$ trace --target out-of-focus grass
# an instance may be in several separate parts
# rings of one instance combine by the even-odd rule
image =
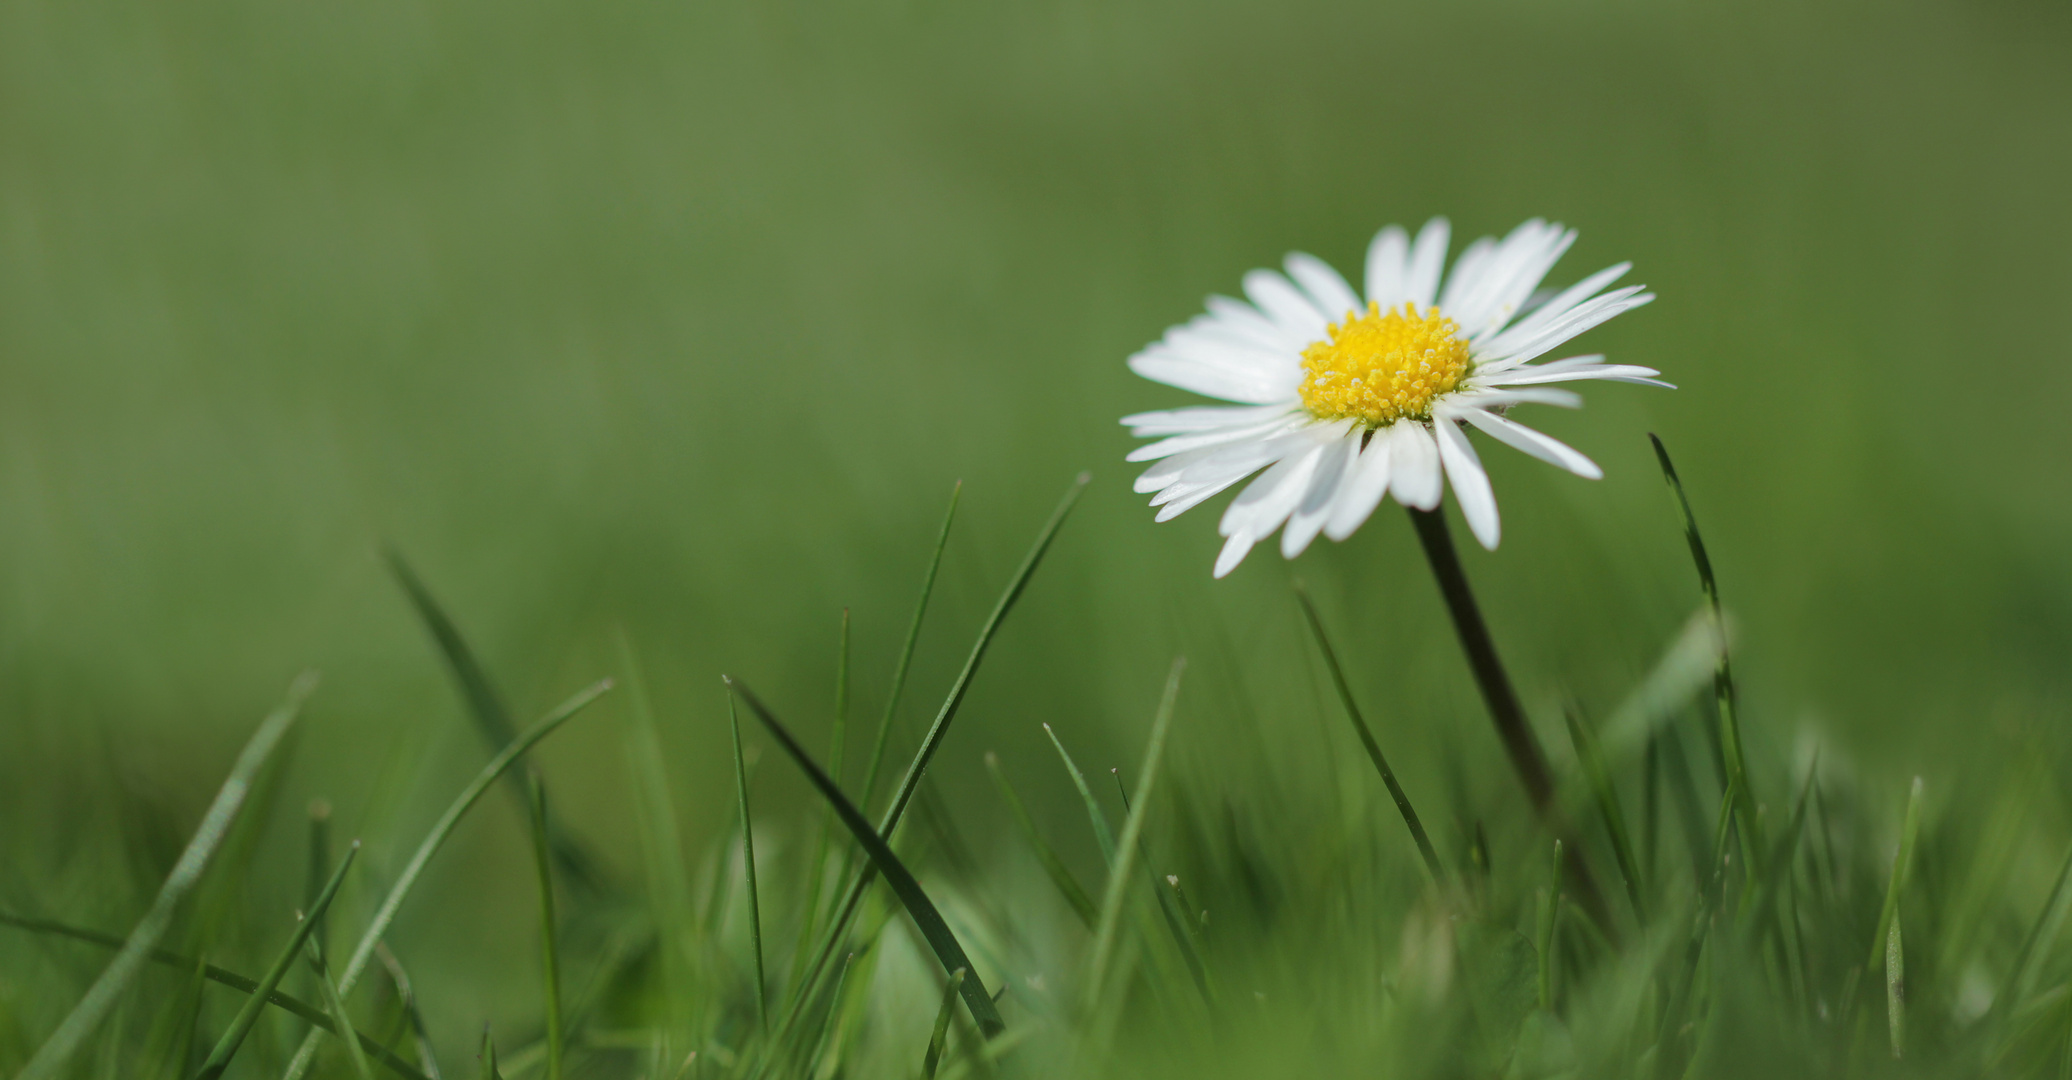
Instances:
[[[1279,560],[1262,551],[1230,581],[1210,583],[1211,510],[1158,527],[1127,488],[1119,414],[1183,399],[1126,373],[1120,358],[1291,247],[1350,266],[1376,226],[1445,212],[1470,236],[1545,214],[1583,229],[1563,279],[1627,257],[1663,299],[1584,343],[1665,370],[1683,390],[1597,389],[1586,412],[1540,420],[1607,466],[1596,485],[1492,453],[1507,544],[1469,565],[1528,703],[1546,720],[1566,697],[1606,715],[1691,609],[1690,573],[1641,431],[1667,433],[1704,517],[1734,615],[1751,757],[1788,761],[1805,720],[1868,791],[1925,771],[1948,799],[2027,824],[2000,837],[2021,898],[2042,903],[2067,810],[2052,786],[1998,783],[2065,758],[2063,658],[2072,644],[2066,350],[2056,311],[2072,283],[2072,16],[2050,3],[1669,6],[1476,1],[1421,11],[1341,4],[724,5],[4,3],[0,4],[0,824],[0,899],[127,926],[184,840],[252,716],[303,666],[326,672],[275,805],[326,795],[373,868],[400,867],[412,839],[481,762],[481,744],[377,550],[397,544],[452,611],[520,716],[621,665],[619,629],[645,661],[659,739],[694,853],[729,829],[733,789],[717,672],[749,677],[812,746],[824,743],[840,608],[854,610],[857,701],[881,702],[944,493],[961,477],[969,492],[913,680],[940,689],[1056,488],[1083,466],[1098,477],[943,748],[942,794],[979,838],[1011,836],[977,764],[993,748],[1047,828],[1082,812],[1070,788],[1029,780],[1047,720],[1093,771],[1135,761],[1167,659],[1192,656],[1193,711],[1171,746],[1176,786],[1294,793],[1250,829],[1275,839],[1365,808],[1322,793],[1370,779],[1313,671]],[[1387,516],[1302,561],[1360,699],[1444,849],[1512,795],[1409,531]],[[448,1046],[481,1020],[534,1016],[536,915],[521,805],[487,799],[394,932]],[[543,755],[557,813],[628,880],[642,850],[622,739],[632,705],[616,701]],[[772,846],[809,844],[820,811],[794,774],[766,770]],[[0,940],[11,1001],[71,959]],[[297,873],[216,886],[276,913],[300,901]],[[239,956],[272,955],[263,932],[219,925],[196,933]],[[299,831],[254,834],[258,861],[300,866]],[[1087,836],[1049,829],[1082,873],[1098,858]],[[931,692],[900,720],[915,738]]]

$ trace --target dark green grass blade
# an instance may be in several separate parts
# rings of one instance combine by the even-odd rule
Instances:
[[[1101,996],[1107,965],[1113,950],[1130,879],[1134,876],[1134,863],[1153,796],[1185,666],[1184,658],[1177,658],[1171,667],[1154,722],[1136,787],[1138,794],[1136,805],[1129,812],[1122,835],[1117,841],[1117,857],[1104,890],[1098,926],[1086,969],[1085,1006],[1091,1013]]]
[[[857,840],[900,900],[947,972],[971,968],[968,956],[920,885],[878,833],[768,709],[745,685],[729,678],[725,680],[803,770]],[[1006,1027],[980,981],[974,978],[966,982],[963,996],[974,1018],[988,1039],[998,1034]]]
[[[439,1080],[439,1071],[428,1028],[417,1000],[412,981],[399,959],[385,942],[377,945],[376,952],[386,972],[410,1027],[424,1073],[433,1080]]]
[[[1902,828],[1901,842],[1893,863],[1866,967],[1875,968],[1885,951],[1887,933],[1896,915],[1901,894],[1909,877],[1919,831],[1923,783],[1919,776],[1912,781]]]
[[[1783,883],[1789,879],[1791,867],[1798,854],[1808,818],[1808,811],[1819,766],[1819,757],[1816,753],[1809,766],[1806,778],[1796,799],[1784,834],[1775,841],[1772,852],[1768,855],[1766,868],[1752,902],[1742,913],[1745,921],[1768,920],[1772,915],[1771,907]]]
[[[329,1011],[338,1030],[350,1029],[350,1019],[343,998],[313,943],[305,943],[305,952]],[[349,1060],[359,1080],[373,1080],[369,1063],[356,1041],[345,1041]]]
[[[1041,865],[1069,906],[1089,930],[1093,930],[1099,914],[1090,897],[1041,834],[1026,808],[1000,768],[997,755],[989,751],[985,757],[986,767],[998,791]]]
[[[1644,928],[1649,920],[1645,896],[1645,885],[1618,795],[1593,734],[1571,710],[1564,710],[1564,717],[1576,754],[1596,795],[1597,804],[1612,844],[1616,861],[1637,919]]]
[[[377,909],[338,980],[340,996],[349,996],[395,917],[427,865],[469,809],[533,746],[611,689],[614,682],[607,678],[583,689],[550,712],[505,747],[483,767],[434,824]],[[284,1074],[284,1080],[298,1080],[306,1074],[315,1054],[317,1033],[313,1032],[304,1040]]]
[[[882,837],[892,836],[926,769],[945,737],[996,633],[1027,586],[1091,477],[1082,472],[1062,497],[982,627],[965,662],[907,770],[875,833]],[[875,862],[867,863],[852,880],[821,936],[820,943],[803,979],[794,986],[786,1013],[778,1028],[780,1035],[788,1033],[797,1021],[813,986],[819,981],[837,949],[862,897],[878,870]]]
[[[1298,580],[1294,586],[1297,599],[1320,650],[1347,715],[1367,754],[1383,781],[1411,835],[1433,883],[1440,884],[1447,880],[1444,867],[1407,795],[1387,761],[1376,739],[1358,707],[1338,658],[1319,615],[1303,584]]]
[[[0,912],[0,924],[118,950],[125,944],[122,937],[58,922]],[[200,973],[206,979],[246,994],[255,994],[260,988],[257,980],[170,950],[155,947],[147,957],[153,962]],[[266,1002],[328,1032],[336,1032],[331,1018],[318,1006],[276,989],[262,996]],[[355,1033],[364,1049],[392,1071],[411,1080],[434,1080],[364,1033]]]
[[[454,622],[396,547],[387,547],[383,554],[392,572],[437,645],[487,745],[493,750],[508,746],[519,732],[499,692]],[[553,851],[565,880],[583,887],[594,887],[602,881],[596,872],[597,860],[573,837],[556,828],[550,830]],[[522,806],[527,800],[525,780],[515,772],[508,778]]]
[[[543,994],[545,1011],[546,1073],[548,1080],[561,1080],[564,1043],[560,970],[560,950],[554,892],[554,875],[548,828],[547,798],[539,771],[533,768],[527,770],[530,829],[538,889],[541,933]]]
[[[1107,865],[1113,867],[1116,857],[1116,851],[1113,833],[1107,818],[1081,771],[1049,724],[1045,722],[1043,729],[1058,752],[1076,789],[1080,793],[1088,814],[1097,845]]]
[[[91,1036],[139,972],[170,927],[181,900],[194,888],[214,853],[231,830],[260,771],[300,713],[301,706],[315,686],[315,676],[307,672],[294,681],[284,702],[263,720],[245,746],[184,850],[160,887],[155,899],[115,956],[68,1015],[17,1076],[17,1080],[50,1080],[59,1075],[74,1053]]]
[[[1539,1007],[1550,1014],[1554,1012],[1556,984],[1556,930],[1559,924],[1563,896],[1561,882],[1563,860],[1562,841],[1557,837],[1554,841],[1549,883],[1538,891],[1537,925],[1535,942],[1538,954],[1537,990]]]
[[[875,794],[875,787],[905,684],[961,494],[961,480],[954,485],[896,666],[880,725],[874,741],[863,784],[858,799],[860,805],[868,808]]]
[[[629,637],[620,629],[614,634],[630,698],[625,739],[628,770],[634,780],[634,806],[648,890],[648,904],[660,943],[658,955],[667,1036],[693,1030],[693,971],[686,947],[692,939],[693,883],[684,858],[679,820],[643,665]],[[673,1057],[676,1043],[664,1047]]]
[[[946,983],[938,1012],[924,1057],[922,1072],[923,1080],[934,1080],[946,1047],[948,1030],[955,1014],[955,1004],[966,976],[966,969],[959,968],[950,975]]]
[[[826,870],[833,842],[835,823],[832,810],[824,808],[818,841],[811,861],[807,867],[808,878],[788,982],[796,983],[802,974],[810,953],[818,922]],[[832,728],[828,771],[839,785],[843,772],[850,679],[851,618],[849,608],[843,608],[836,682],[834,722]]]
[[[503,1080],[497,1064],[496,1050],[489,1030],[485,1027],[478,1059],[480,1066],[478,1074],[479,1080]]]
[[[1906,1041],[1904,950],[1901,922],[1896,908],[1890,925],[1885,948],[1886,988],[1889,1042],[1892,1058],[1897,1059],[1904,1057]]]
[[[759,1027],[767,1035],[769,1028],[766,976],[751,814],[746,769],[742,748],[738,718],[733,699],[728,697],[729,717],[748,899],[755,983],[754,990]]]
[[[198,1080],[214,1080],[223,1073],[243,1043],[268,999],[311,938],[321,916],[330,904],[360,850],[357,840],[312,901],[308,915],[300,920],[287,945],[278,955],[213,1048],[197,1075]]]
[[[2068,852],[2043,906],[2024,937],[2000,993],[1996,995],[1992,1011],[2004,1019],[2012,1016],[2027,997],[2033,985],[2036,966],[2044,950],[2055,937],[2065,917],[2068,880],[2072,880],[2072,852]]]
[[[1162,882],[1153,864],[1149,849],[1140,839],[1137,854],[1153,892],[1155,903],[1185,967],[1205,1002],[1213,1006],[1216,996],[1215,985],[1195,939],[1189,931],[1184,905],[1180,905],[1176,899],[1177,877]],[[1110,769],[1126,814],[1133,812],[1130,798],[1117,769]]]
[[[1716,577],[1688,497],[1663,442],[1651,432],[1649,437],[1668,484],[1674,494],[1683,519],[1686,537],[1703,591],[1722,632],[1715,685],[1720,727],[1718,742],[1731,781],[1740,794],[1736,812],[1745,850],[1756,852],[1767,851],[1757,810],[1757,799],[1747,779],[1730,658],[1724,640],[1724,620]]]
[[[316,923],[311,936],[321,954],[327,947],[323,917],[316,904],[316,898],[324,887],[330,867],[330,827],[331,806],[325,801],[320,799],[312,802],[309,808],[310,833],[304,895],[304,908],[312,913],[309,917]]]

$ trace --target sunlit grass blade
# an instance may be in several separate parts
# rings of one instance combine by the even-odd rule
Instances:
[[[494,750],[509,745],[518,733],[510,712],[487,672],[454,622],[396,547],[390,546],[382,552],[393,574],[435,642],[486,744]],[[550,830],[552,849],[566,881],[588,888],[601,882],[595,871],[597,860],[572,837],[555,828]],[[509,779],[522,807],[527,802],[526,783],[514,772]]]
[[[380,942],[427,865],[463,817],[489,787],[505,775],[512,765],[536,744],[611,689],[613,681],[607,678],[583,689],[543,717],[492,758],[446,809],[419,845],[373,916],[336,983],[341,996],[350,995]],[[312,1032],[303,1042],[284,1073],[284,1080],[297,1080],[306,1075],[315,1054],[317,1033]]]
[[[17,1080],[47,1080],[59,1076],[71,1057],[95,1030],[145,964],[171,924],[181,899],[192,890],[237,818],[261,770],[299,714],[316,681],[314,673],[304,673],[293,682],[283,703],[263,720],[240,753],[196,831],[160,887],[152,903],[115,956],[77,1004],[18,1074]]]
[[[1766,852],[1756,796],[1746,774],[1746,757],[1739,728],[1735,686],[1723,631],[1714,678],[1720,728],[1717,740],[1733,785],[1740,793],[1736,812],[1746,851]],[[1716,622],[1724,628],[1725,622],[1717,582],[1698,524],[1681,480],[1661,439],[1650,432],[1649,437],[1666,480],[1675,497],[1682,517],[1687,541],[1703,591]]]
[[[1894,918],[1890,925],[1885,946],[1885,974],[1889,1041],[1892,1058],[1904,1058],[1906,1041],[1904,948],[1901,922],[1896,908]]]
[[[1107,817],[1087,782],[1084,775],[1049,724],[1044,722],[1043,728],[1059,755],[1086,808],[1097,845],[1107,865],[1113,867],[1116,857],[1115,840]]]
[[[1535,943],[1538,955],[1537,992],[1539,1007],[1551,1014],[1554,1010],[1556,985],[1556,929],[1559,923],[1563,898],[1561,882],[1563,860],[1562,841],[1558,838],[1554,841],[1549,883],[1537,891],[1537,921]]]
[[[1066,902],[1089,930],[1094,929],[1098,913],[1090,897],[1041,834],[1018,795],[1001,770],[997,755],[989,751],[985,757],[986,767],[999,793],[1042,867]]]
[[[1137,798],[1117,842],[1117,854],[1104,891],[1095,938],[1086,967],[1083,1004],[1090,1013],[1099,1002],[1130,881],[1135,872],[1136,855],[1150,808],[1185,666],[1185,658],[1178,658],[1172,664],[1153,724],[1136,786]]]
[[[312,938],[318,919],[331,903],[360,850],[356,840],[312,901],[308,914],[300,919],[287,945],[278,955],[213,1048],[197,1075],[197,1080],[214,1080],[223,1073],[243,1043],[275,988]],[[334,1016],[334,1022],[343,1022],[343,1014]],[[347,1041],[357,1051],[357,1042]]]
[[[547,796],[537,767],[527,770],[531,836],[539,898],[539,914],[541,931],[543,995],[545,1012],[546,1074],[549,1080],[561,1080],[564,1045],[560,968],[560,950],[554,891],[554,877],[547,822]]]
[[[1058,503],[979,632],[965,662],[908,767],[875,832],[879,837],[891,837],[920,783],[920,779],[948,731],[997,632],[1027,586],[1091,478],[1089,473],[1080,473]],[[782,1036],[796,1024],[800,1011],[837,950],[865,890],[878,870],[874,861],[865,865],[854,877],[826,926],[804,977],[792,988],[790,1003],[777,1029]]]
[[[1923,783],[1918,775],[1912,782],[1904,816],[1900,843],[1892,865],[1866,969],[1875,968],[1884,954],[1886,946],[1886,937],[1896,915],[1901,895],[1909,877],[1919,831]]]
[[[658,937],[659,972],[666,1018],[665,1035],[686,1039],[693,1027],[693,973],[689,953],[693,884],[686,862],[678,817],[643,666],[628,636],[620,629],[615,636],[629,697],[625,749],[635,789],[634,809],[645,867],[649,909]],[[680,1045],[671,1041],[663,1049],[671,1057]]]
[[[1992,1009],[2003,1021],[2020,1008],[2032,989],[2038,965],[2045,950],[2056,937],[2066,916],[2072,891],[2067,890],[2068,880],[2072,880],[2072,852],[2068,852],[2042,907],[2022,940],[1999,994],[1995,998]]]
[[[1564,710],[1564,718],[1576,754],[1595,793],[1599,811],[1612,844],[1615,858],[1636,918],[1644,928],[1648,922],[1648,912],[1645,900],[1645,886],[1618,795],[1593,735],[1572,710]]]
[[[312,941],[305,944],[305,954],[338,1031],[351,1030],[349,1014],[338,988]],[[360,1046],[354,1040],[342,1040],[357,1080],[373,1080],[370,1066]]]
[[[738,716],[732,696],[727,699],[737,793],[737,801],[749,911],[749,920],[753,953],[754,993],[759,1027],[767,1035],[769,1027],[766,975],[753,832],[746,767],[743,755]]]
[[[797,983],[810,955],[812,942],[821,911],[820,906],[836,823],[831,808],[823,808],[818,841],[807,869],[807,881],[803,897],[803,904],[788,982]],[[832,727],[828,771],[838,784],[842,779],[850,685],[851,621],[849,608],[844,608],[842,612],[835,695],[834,721]]]
[[[1337,655],[1315,606],[1303,584],[1299,581],[1294,584],[1295,594],[1324,660],[1345,711],[1362,745],[1385,785],[1408,829],[1433,883],[1442,885],[1447,879],[1444,867],[1403,787],[1398,780],[1356,702]]]
[[[1177,878],[1171,878],[1172,885],[1163,881],[1154,866],[1148,848],[1139,837],[1137,860],[1142,863],[1153,893],[1154,902],[1189,975],[1205,1002],[1213,1004],[1216,996],[1214,984],[1193,934],[1189,932],[1184,905],[1178,905],[1176,895]],[[1132,804],[1118,769],[1111,769],[1111,776],[1115,784],[1126,815],[1132,812]]]
[[[304,895],[305,909],[312,913],[309,917],[316,923],[311,935],[320,954],[326,950],[323,917],[316,904],[316,898],[321,892],[326,882],[330,865],[330,828],[331,806],[320,798],[312,802],[309,808],[309,843]]]
[[[478,1080],[504,1080],[499,1070],[494,1042],[489,1031],[485,1026],[478,1058],[479,1063]]]
[[[924,1057],[922,1068],[922,1080],[933,1080],[945,1052],[948,1031],[954,1016],[956,1002],[966,975],[966,969],[960,968],[951,973],[945,985],[940,1005]]]
[[[439,1071],[428,1028],[416,996],[414,986],[406,970],[391,949],[384,942],[377,944],[376,955],[384,967],[408,1024],[419,1055],[420,1067],[431,1080],[439,1080]]]
[[[743,683],[727,679],[734,691],[772,734],[831,805],[900,900],[947,972],[972,967],[968,957],[936,907],[886,842],[762,702]],[[998,1034],[1006,1027],[980,981],[975,978],[966,981],[963,997],[975,1020],[988,1039]]]
[[[1784,834],[1776,839],[1761,878],[1761,883],[1748,907],[1742,913],[1744,920],[1753,922],[1769,919],[1774,913],[1770,910],[1782,883],[1790,879],[1790,869],[1797,856],[1804,832],[1813,789],[1819,769],[1819,757],[1816,752],[1808,768],[1807,775],[1795,800]]]

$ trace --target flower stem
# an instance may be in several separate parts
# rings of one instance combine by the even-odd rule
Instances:
[[[1556,835],[1565,838],[1566,862],[1577,901],[1609,936],[1616,934],[1609,910],[1556,800],[1556,787],[1546,755],[1531,728],[1502,663],[1473,594],[1441,508],[1422,510],[1413,507],[1408,510],[1502,744],[1536,812]]]

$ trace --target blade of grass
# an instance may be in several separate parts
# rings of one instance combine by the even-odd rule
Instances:
[[[1130,810],[1117,845],[1117,860],[1111,869],[1104,892],[1095,939],[1087,965],[1084,1002],[1087,1012],[1092,1012],[1100,999],[1106,968],[1115,944],[1116,934],[1130,879],[1135,875],[1133,865],[1149,810],[1185,666],[1185,658],[1175,658],[1153,724],[1136,787],[1138,794],[1136,805]]]
[[[767,990],[752,823],[745,764],[736,709],[731,695],[727,700],[731,734],[748,901],[755,981],[754,991],[759,1028],[767,1036],[769,1029]]]
[[[583,689],[535,723],[488,762],[433,825],[378,908],[336,983],[341,997],[351,994],[378,944],[427,865],[463,817],[489,787],[500,779],[526,752],[613,687],[609,677]],[[299,1080],[307,1073],[315,1053],[317,1032],[306,1037],[284,1073],[284,1080]]]
[[[1556,943],[1555,934],[1559,921],[1562,902],[1561,879],[1563,861],[1561,840],[1557,838],[1554,842],[1549,884],[1537,890],[1537,923],[1536,943],[1539,962],[1537,987],[1539,1007],[1550,1014],[1554,1012]]]
[[[321,954],[326,947],[322,912],[317,908],[316,899],[326,882],[330,863],[330,849],[329,830],[331,807],[326,801],[320,799],[312,802],[309,808],[310,835],[304,897],[305,909],[309,911],[316,924],[311,934]]]
[[[1904,1057],[1906,1043],[1904,949],[1901,922],[1896,908],[1890,925],[1885,947],[1885,963],[1888,1027],[1891,1055],[1896,1060]]]
[[[256,994],[260,987],[257,980],[170,950],[155,947],[148,956],[152,962],[199,972],[208,980],[246,994]],[[79,941],[110,949],[121,949],[125,943],[122,937],[49,920],[36,919],[0,912],[0,924]],[[263,995],[266,1002],[304,1020],[328,1033],[335,1031],[332,1020],[320,1007],[276,989]],[[364,1033],[356,1033],[359,1043],[388,1069],[410,1080],[438,1080],[429,1070],[422,1072]]]
[[[961,494],[961,480],[953,487],[895,669],[886,704],[867,767],[864,783],[858,797],[858,804],[868,808],[872,800],[899,702],[901,698]]]
[[[351,1030],[349,1015],[337,985],[331,977],[321,956],[310,943],[305,943],[305,953],[338,1030]],[[369,1064],[357,1041],[342,1039],[348,1052],[348,1057],[358,1080],[373,1080]]]
[[[982,627],[965,662],[907,770],[875,833],[890,838],[919,785],[921,776],[941,744],[997,631],[1020,597],[1090,479],[1090,473],[1081,472],[1062,497]],[[877,873],[876,862],[866,863],[853,878],[833,918],[824,929],[805,976],[792,990],[791,1003],[778,1027],[780,1036],[790,1032],[813,985],[819,981],[840,943],[864,893]]]
[[[390,545],[382,552],[388,566],[439,649],[487,745],[493,750],[509,745],[518,735],[516,724],[495,685],[454,622],[397,548]],[[595,869],[599,862],[573,838],[557,828],[551,830],[553,850],[565,880],[588,889],[602,883]],[[524,779],[513,773],[509,778],[514,794],[523,806],[528,798]]]
[[[1097,845],[1107,866],[1113,867],[1116,857],[1115,841],[1107,818],[1098,801],[1093,794],[1083,774],[1048,723],[1043,723],[1043,729],[1058,752],[1076,788],[1080,794],[1087,810]]]
[[[950,974],[946,982],[939,1009],[925,1054],[922,1069],[923,1080],[934,1080],[945,1050],[949,1027],[955,1015],[955,1005],[966,975],[966,969],[960,968]]]
[[[1718,743],[1731,781],[1740,794],[1736,811],[1745,851],[1766,852],[1756,799],[1746,774],[1745,757],[1737,716],[1735,686],[1724,631],[1725,622],[1717,583],[1702,536],[1681,480],[1661,439],[1650,432],[1649,437],[1665,477],[1681,511],[1686,537],[1703,591],[1716,623],[1722,628],[1714,680],[1719,718]],[[1752,864],[1747,870],[1760,872]]]
[[[1595,792],[1598,807],[1613,846],[1614,854],[1636,918],[1644,929],[1649,920],[1644,895],[1644,884],[1617,793],[1593,735],[1572,710],[1564,710],[1564,719],[1577,756]]]
[[[796,983],[809,956],[819,916],[826,869],[833,843],[835,824],[832,809],[823,808],[819,839],[808,872],[803,909],[788,982]],[[842,612],[836,683],[835,706],[828,771],[839,785],[841,779],[846,741],[846,719],[849,705],[851,624],[849,608],[844,608]]]
[[[653,710],[639,657],[622,628],[615,635],[630,698],[625,747],[636,790],[636,817],[645,865],[650,913],[660,940],[660,973],[668,1021],[664,1033],[673,1036],[693,1030],[692,988],[694,979],[689,953],[692,883],[685,861],[677,816]],[[673,1057],[674,1044],[664,1048]]]
[[[726,683],[768,729],[831,805],[893,890],[947,972],[971,967],[969,958],[933,903],[880,835],[769,710],[746,685],[726,677]],[[965,1003],[988,1039],[1000,1033],[1005,1026],[979,979],[970,979],[964,990]]]
[[[478,1075],[481,1080],[504,1080],[498,1069],[496,1051],[489,1030],[485,1027],[478,1059],[480,1066]]]
[[[418,1052],[421,1070],[431,1080],[440,1080],[440,1074],[428,1029],[414,993],[414,986],[402,964],[384,942],[377,944],[376,953],[390,979],[403,1011],[409,1023]]]
[[[1383,781],[1410,833],[1433,884],[1443,884],[1447,879],[1444,867],[1405,791],[1398,780],[1357,704],[1338,658],[1319,615],[1303,583],[1298,580],[1294,586],[1295,594],[1320,650],[1346,713],[1367,754]]]
[[[1001,770],[997,755],[989,751],[985,757],[985,765],[999,793],[1045,872],[1073,911],[1090,931],[1094,929],[1098,913],[1090,897],[1041,834],[1026,808]]]
[[[1213,1007],[1216,996],[1215,986],[1193,937],[1186,929],[1187,921],[1183,907],[1177,907],[1172,887],[1162,888],[1159,874],[1153,866],[1148,847],[1139,840],[1137,854],[1152,888],[1155,905],[1193,982],[1205,1002]],[[1126,814],[1132,813],[1131,800],[1116,768],[1110,771]],[[1171,878],[1175,886],[1178,878]]]
[[[2067,882],[2072,879],[2072,852],[2067,853],[2044,904],[2020,945],[2006,980],[1991,1009],[2003,1018],[2010,1017],[2018,1010],[2032,989],[2036,966],[2045,948],[2055,939],[2066,915]]]
[[[1885,952],[1887,935],[1896,915],[1901,894],[1909,876],[1919,830],[1923,782],[1918,776],[1913,779],[1903,821],[1901,841],[1893,862],[1866,969],[1875,967]]]
[[[317,681],[313,673],[304,673],[291,684],[285,701],[263,720],[239,755],[192,838],[161,885],[152,904],[114,957],[74,1008],[18,1074],[17,1080],[49,1080],[57,1076],[80,1046],[92,1034],[142,968],[170,926],[181,899],[197,884],[210,860],[236,820],[258,774],[294,722]]]
[[[548,1080],[561,1080],[564,1039],[559,971],[559,944],[554,892],[554,877],[547,822],[547,798],[539,771],[534,767],[527,770],[531,833],[539,897],[547,1054],[546,1073]]]
[[[247,999],[214,1047],[197,1074],[197,1080],[214,1080],[223,1073],[243,1043],[267,1002],[268,997],[312,938],[319,916],[327,909],[359,852],[359,845],[356,840],[314,898],[308,915],[300,918],[288,942],[262,977],[255,992]],[[342,1016],[335,1016],[333,1021],[342,1021]]]

